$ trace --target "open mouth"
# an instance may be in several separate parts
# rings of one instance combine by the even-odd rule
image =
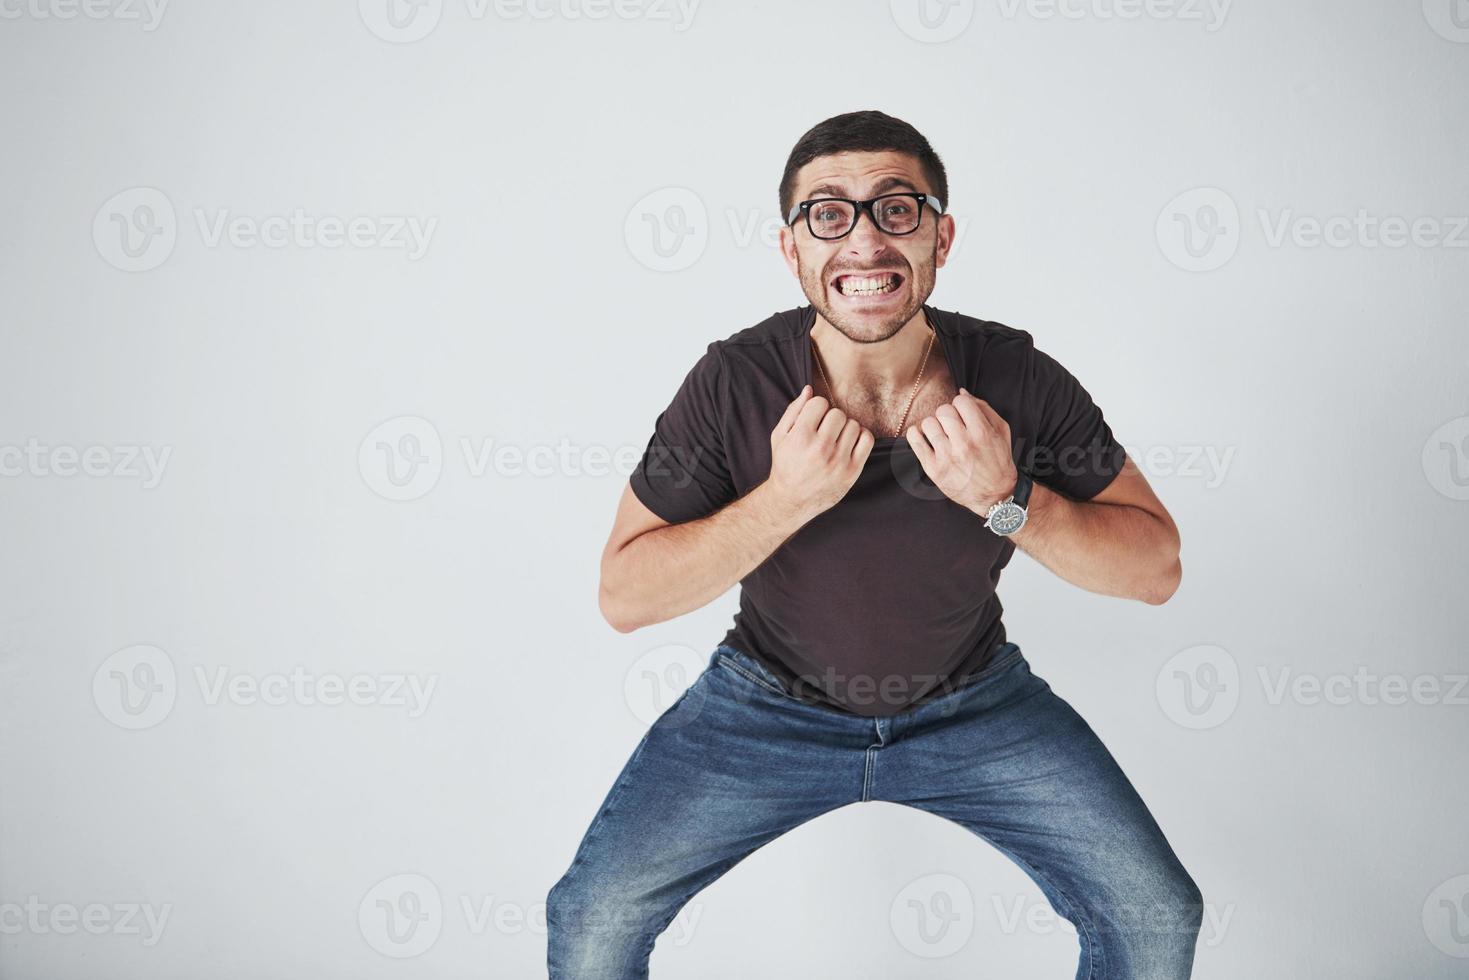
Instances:
[[[865,274],[859,273],[838,275],[831,283],[833,289],[845,297],[859,298],[874,297],[896,292],[904,281],[904,276],[893,272],[878,272]]]

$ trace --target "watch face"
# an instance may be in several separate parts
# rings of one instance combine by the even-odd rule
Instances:
[[[1012,502],[1003,504],[990,518],[991,529],[997,534],[1004,536],[1012,534],[1022,526],[1026,517],[1026,511],[1017,504]]]

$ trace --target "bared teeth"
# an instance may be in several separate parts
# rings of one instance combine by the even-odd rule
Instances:
[[[899,276],[893,273],[885,273],[873,276],[845,275],[837,278],[837,289],[845,295],[868,295],[888,292],[898,288]]]

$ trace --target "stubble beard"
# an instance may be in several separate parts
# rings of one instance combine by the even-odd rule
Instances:
[[[819,273],[803,263],[798,251],[796,258],[802,288],[809,301],[819,315],[847,338],[856,343],[877,343],[889,339],[916,316],[932,292],[935,279],[933,262],[936,257],[936,242],[930,260],[917,268],[910,267],[906,275],[909,300],[900,311],[878,318],[856,314],[836,308],[828,301],[828,288],[824,279],[824,272]]]

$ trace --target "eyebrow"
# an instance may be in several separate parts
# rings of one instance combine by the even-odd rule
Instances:
[[[880,181],[873,187],[871,192],[873,196],[879,196],[889,191],[900,187],[918,193],[918,188],[905,178],[894,176],[888,176]],[[830,196],[847,197],[847,191],[839,185],[824,183],[808,190],[808,197]]]

